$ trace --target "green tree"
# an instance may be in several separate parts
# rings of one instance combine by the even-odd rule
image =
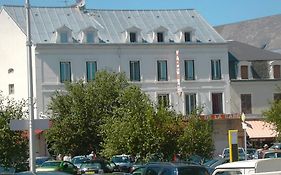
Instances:
[[[119,105],[114,111],[114,115],[106,122],[103,128],[105,140],[103,145],[104,147],[103,154],[107,157],[117,154],[124,154],[139,155],[146,160],[149,159],[156,154],[162,155],[162,158],[168,158],[175,150],[176,141],[178,133],[175,131],[178,131],[176,113],[160,106],[156,111],[153,104],[149,98],[139,87],[133,86],[129,86],[121,93],[118,99]]]
[[[101,136],[101,130],[100,126],[104,123],[106,119],[113,114],[113,108],[118,105],[117,97],[119,96],[121,90],[128,86],[128,83],[124,74],[118,73],[120,74],[109,73],[102,71],[97,73],[95,81],[85,83],[81,81],[65,84],[65,91],[57,91],[51,99],[49,107],[52,113],[52,120],[53,126],[47,131],[46,136],[47,141],[50,151],[56,154],[64,154],[71,153],[72,155],[83,154],[88,154],[92,150],[99,152],[100,150],[100,145],[103,140]]]
[[[197,115],[196,114],[192,114],[188,119],[186,122],[186,126],[185,126],[183,134],[179,137],[178,142],[179,152],[182,156],[187,157],[191,156],[192,155],[197,155],[202,157],[209,158],[211,157],[214,150],[214,146],[212,136],[213,131],[211,123],[211,121],[202,119]]]
[[[266,116],[266,121],[268,121],[270,123],[274,124],[276,127],[276,129],[275,129],[279,134],[277,138],[277,140],[281,141],[281,134],[280,136],[281,130],[281,100],[279,99],[277,100],[275,100],[271,102],[271,107],[267,110],[263,112],[263,115]],[[278,89],[281,93],[281,88],[279,88]]]
[[[24,168],[21,166],[23,166],[22,162],[26,162],[26,161],[28,157],[28,138],[23,136],[23,131],[14,131],[10,130],[9,124],[11,119],[22,119],[25,117],[26,111],[24,110],[26,106],[26,102],[24,101],[16,101],[7,97],[3,97],[2,93],[0,93],[0,166],[11,167],[15,167],[19,169]]]

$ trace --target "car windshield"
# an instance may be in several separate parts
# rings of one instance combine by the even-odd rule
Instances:
[[[129,163],[130,161],[128,157],[123,156],[121,157],[122,156],[119,157],[115,156],[117,157],[113,157],[112,160],[113,162],[118,163]]]
[[[238,152],[240,156],[244,156],[244,154],[245,154],[243,149],[241,147],[240,149],[239,147]],[[227,156],[229,156],[229,149],[225,149],[224,151],[224,155]]]
[[[43,167],[58,167],[59,166],[61,162],[45,162],[40,166]]]
[[[83,157],[75,157],[77,158],[73,158],[72,163],[76,164],[80,164],[85,161],[87,160],[91,160],[89,158]]]
[[[81,169],[85,168],[94,169],[101,169],[101,164],[99,163],[83,163],[80,168]]]

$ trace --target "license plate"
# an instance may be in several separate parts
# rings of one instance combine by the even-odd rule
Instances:
[[[87,171],[89,172],[85,172],[85,174],[95,174],[95,172],[93,171]]]

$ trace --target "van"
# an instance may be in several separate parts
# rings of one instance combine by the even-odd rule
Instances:
[[[281,169],[281,159],[255,159],[251,160],[239,161],[236,162],[228,163],[221,165],[217,166],[212,174],[213,175],[247,175],[270,174],[276,174],[280,173]]]

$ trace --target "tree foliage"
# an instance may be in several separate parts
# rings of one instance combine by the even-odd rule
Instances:
[[[211,135],[211,129],[202,121],[191,122],[188,126],[193,128],[199,133],[191,132],[184,124],[181,117],[178,116],[175,111],[167,107],[155,105],[145,93],[137,86],[128,83],[124,73],[110,73],[103,71],[97,73],[95,81],[86,83],[80,81],[66,84],[65,91],[57,91],[51,100],[50,107],[53,114],[52,117],[53,125],[46,134],[46,138],[50,148],[56,154],[62,154],[71,153],[72,155],[83,154],[88,154],[92,149],[108,158],[116,154],[125,154],[138,155],[147,160],[158,154],[164,159],[170,159],[174,153],[181,151],[184,153],[194,151],[200,155],[204,154],[213,149],[207,147],[211,145],[206,143]],[[192,148],[185,149],[185,141],[192,141],[194,146],[198,145],[202,143],[204,147]],[[196,138],[192,140],[187,138],[190,133]],[[182,141],[177,145],[179,137]],[[198,132],[201,129],[205,131]]]
[[[52,121],[53,125],[46,134],[46,138],[49,146],[50,151],[56,154],[64,154],[71,153],[72,155],[83,154],[87,154],[92,150],[99,151],[102,140],[100,127],[104,122],[104,120],[113,114],[113,109],[117,104],[117,98],[121,90],[128,86],[125,75],[123,74],[111,74],[103,71],[98,73],[95,81],[85,83],[81,81],[66,84],[65,91],[57,91],[51,99],[49,107],[52,112]]]
[[[214,146],[212,138],[213,129],[212,128],[211,121],[201,119],[198,115],[194,114],[189,117],[189,118],[184,129],[184,130],[183,134],[179,137],[178,142],[179,151],[182,156],[187,157],[191,156],[192,155],[197,155],[202,157],[209,158],[211,157],[214,150]]]
[[[28,138],[23,136],[23,131],[14,131],[10,130],[9,124],[11,119],[22,119],[25,117],[26,111],[25,112],[26,102],[24,101],[20,101],[18,102],[14,100],[7,97],[3,97],[2,93],[0,93],[0,166],[11,167],[22,168],[22,163],[27,161],[28,155]]]
[[[273,100],[275,101],[271,102],[271,106],[270,109],[267,110],[263,112],[263,115],[266,116],[266,120],[270,123],[274,124],[276,128],[277,133],[279,133],[278,138],[277,138],[280,142],[281,140],[281,134],[280,136],[281,130],[281,100],[279,99],[277,100]],[[281,89],[279,88],[278,89],[281,93]]]

